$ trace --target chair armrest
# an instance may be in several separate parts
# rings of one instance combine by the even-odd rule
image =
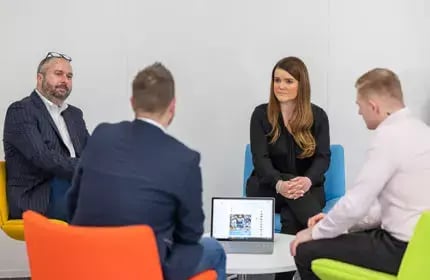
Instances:
[[[338,198],[334,198],[326,201],[325,207],[323,209],[323,213],[328,213],[330,210],[336,203],[340,198],[340,197]]]
[[[369,280],[395,280],[398,278],[394,275],[393,275],[373,270],[342,262],[329,259],[317,259],[312,262],[312,270],[320,279],[325,280],[360,280],[364,279]]]

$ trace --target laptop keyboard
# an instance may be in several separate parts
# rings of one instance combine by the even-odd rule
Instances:
[[[226,253],[235,254],[233,253],[242,254],[271,254],[273,251],[273,242],[252,242],[232,241],[223,241],[221,243]]]

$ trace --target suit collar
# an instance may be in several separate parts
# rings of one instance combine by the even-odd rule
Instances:
[[[167,133],[166,128],[159,123],[151,119],[147,118],[139,117],[141,118],[137,118],[137,120],[143,121],[152,125],[159,128],[161,130],[165,133]]]
[[[48,110],[38,93],[35,90],[31,93],[30,98],[35,106],[39,109],[40,113],[43,115],[44,119],[48,120],[49,123],[59,139],[63,141],[60,133],[57,127]],[[71,140],[75,150],[76,155],[78,155],[80,151],[79,148],[80,147],[79,142],[79,138],[74,126],[73,117],[70,110],[70,105],[62,113],[62,115],[66,124]]]
[[[148,128],[150,128],[152,132],[153,131],[159,132],[159,133],[167,135],[167,131],[159,126],[141,119],[135,119],[132,123],[136,125]]]
[[[40,111],[46,120],[47,119],[50,124],[56,133],[59,138],[61,139],[61,136],[56,125],[51,116],[48,110],[38,93],[34,90],[31,94],[30,97],[32,101]]]
[[[45,107],[45,106],[42,100],[39,96],[35,90],[31,93],[30,98],[35,105],[40,109],[44,107]]]

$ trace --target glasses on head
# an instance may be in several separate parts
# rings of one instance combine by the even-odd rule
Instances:
[[[55,57],[58,58],[62,58],[70,62],[72,61],[72,58],[69,56],[61,53],[55,52],[48,52],[48,53],[45,58],[45,60],[49,58]]]

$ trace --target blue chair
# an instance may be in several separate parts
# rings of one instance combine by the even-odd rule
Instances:
[[[329,168],[325,174],[326,179],[324,187],[325,187],[325,192],[326,204],[323,210],[324,213],[327,213],[334,205],[345,193],[345,177],[344,148],[340,144],[330,145],[331,155],[331,160]],[[246,196],[246,183],[254,168],[253,164],[251,151],[250,148],[250,144],[246,144],[245,155],[243,190],[243,195]],[[275,214],[275,232],[279,233],[281,230],[280,214]]]

